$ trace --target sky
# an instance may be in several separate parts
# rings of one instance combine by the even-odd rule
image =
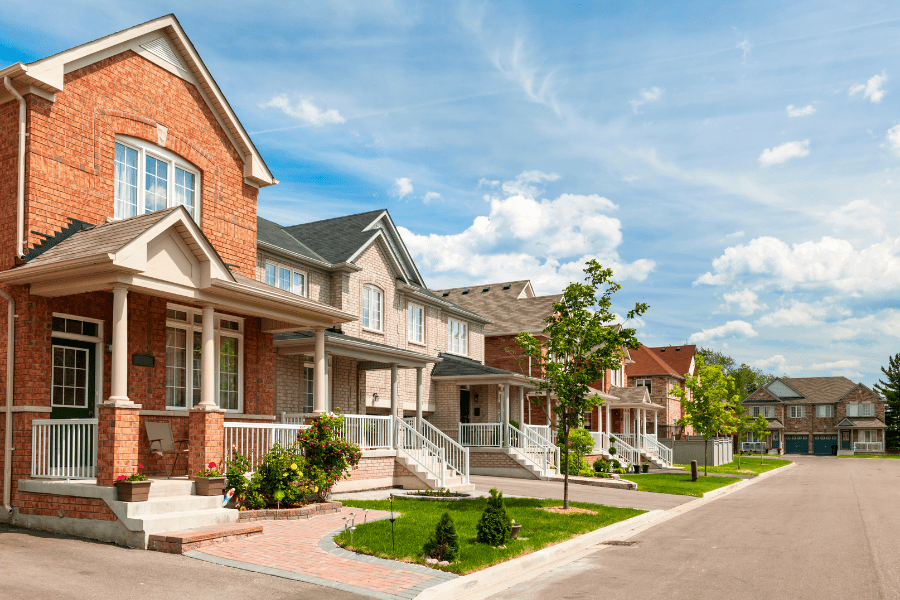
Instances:
[[[650,346],[692,343],[720,350],[763,371],[797,377],[842,375],[873,386],[891,355],[900,352],[900,51],[900,5],[894,2],[514,2],[398,2],[191,3],[27,2],[8,0],[0,4],[0,65],[34,60],[173,11],[281,184],[260,191],[259,214],[284,226],[387,207],[428,284],[433,289],[530,278],[539,294],[553,294],[581,276],[584,263],[592,257],[611,268],[622,287],[613,306],[622,315],[640,301],[651,306],[635,323],[641,341]]]

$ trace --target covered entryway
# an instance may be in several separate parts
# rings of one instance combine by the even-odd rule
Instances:
[[[828,455],[832,454],[832,446],[837,445],[837,435],[814,435],[814,454],[819,455]]]
[[[808,436],[804,435],[785,435],[785,452],[789,454],[808,454]]]

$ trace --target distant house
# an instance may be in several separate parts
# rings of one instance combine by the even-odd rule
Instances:
[[[674,421],[684,416],[684,412],[680,402],[672,391],[677,387],[685,390],[685,375],[691,376],[694,374],[696,345],[653,347],[642,345],[638,349],[631,352],[632,363],[626,366],[627,385],[631,387],[647,387],[651,401],[666,408],[660,415],[663,424],[658,427],[660,437],[673,437]]]

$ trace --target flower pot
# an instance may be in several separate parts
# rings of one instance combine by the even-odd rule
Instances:
[[[521,528],[522,526],[519,524],[513,524],[511,529],[510,536],[511,539],[517,539]]]
[[[649,464],[643,464],[642,467],[642,472],[644,473],[648,473],[649,471]]]
[[[215,496],[223,494],[223,488],[226,478],[224,477],[194,477],[193,479],[195,483],[195,494],[199,496]]]
[[[632,465],[633,467],[633,473],[635,474],[639,474],[640,472],[641,466],[638,464]]]
[[[117,490],[118,500],[124,502],[140,502],[148,500],[151,482],[149,479],[145,481],[119,481],[115,483]]]

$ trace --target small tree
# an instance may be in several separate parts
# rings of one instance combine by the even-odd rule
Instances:
[[[503,545],[509,538],[512,526],[512,522],[505,509],[502,492],[498,492],[497,488],[491,488],[490,496],[487,500],[487,505],[477,524],[477,540],[482,543],[486,543],[492,546]]]
[[[332,415],[324,414],[312,421],[311,426],[299,433],[298,440],[305,452],[307,477],[314,484],[315,492],[319,494],[320,499],[325,500],[334,484],[349,473],[350,468],[358,464],[362,453],[358,446],[346,442],[339,434],[345,417],[339,414]]]
[[[883,365],[881,369],[887,380],[881,380],[874,387],[874,391],[882,395],[886,402],[886,413],[885,448],[895,449],[900,448],[900,353],[889,358],[887,369]]]
[[[685,387],[690,393],[677,386],[672,391],[678,397],[685,410],[685,415],[675,423],[681,426],[690,426],[704,438],[704,476],[708,475],[708,440],[719,433],[732,433],[734,426],[734,416],[732,409],[740,400],[740,393],[736,388],[733,378],[725,376],[721,365],[706,365],[703,356],[699,354],[695,357],[696,364],[695,375],[685,374]]]
[[[561,429],[565,464],[568,464],[570,429],[583,426],[583,414],[602,404],[597,397],[589,394],[589,386],[603,376],[606,370],[617,370],[625,358],[626,348],[637,349],[639,345],[634,329],[614,325],[616,318],[611,309],[612,297],[622,287],[611,280],[612,270],[603,268],[595,259],[585,265],[585,283],[571,283],[564,291],[562,299],[554,303],[552,313],[544,320],[546,324],[540,341],[532,333],[522,332],[515,339],[522,352],[522,357],[530,357],[541,374],[541,379],[534,381],[539,391],[549,391],[557,397],[557,405],[551,409],[557,416],[557,431]],[[645,313],[647,304],[639,303],[627,315],[630,320]],[[568,508],[568,469],[564,469],[564,508]]]
[[[453,562],[457,557],[459,553],[459,540],[455,525],[449,512],[445,511],[438,523],[435,530],[432,535],[426,542],[423,549],[425,555],[439,561],[445,561]]]
[[[760,414],[756,419],[751,421],[749,433],[753,434],[754,438],[758,440],[764,439],[771,435],[768,429],[769,423],[767,419]],[[763,457],[761,451],[760,464],[763,465]]]
[[[594,449],[595,443],[588,430],[579,428],[570,430],[569,437],[570,451],[563,463],[562,468],[571,475],[592,476],[591,470],[585,458]],[[557,445],[562,449],[562,442],[558,442]]]

